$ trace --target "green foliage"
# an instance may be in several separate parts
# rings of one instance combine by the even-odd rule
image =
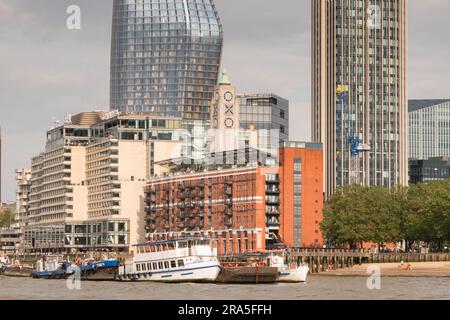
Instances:
[[[0,211],[0,227],[9,227],[14,223],[15,219],[15,215],[11,210],[7,209]]]
[[[428,184],[413,185],[408,188],[402,187],[391,189],[380,187],[364,187],[357,185],[352,185],[339,188],[329,200],[324,209],[324,220],[321,226],[325,236],[329,242],[337,245],[344,244],[353,244],[370,241],[380,244],[384,244],[404,240],[409,242],[420,241],[425,241],[436,248],[441,249],[445,243],[450,241],[450,180],[446,181],[439,181]]]

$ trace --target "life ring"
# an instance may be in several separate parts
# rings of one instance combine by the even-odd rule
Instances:
[[[258,264],[259,267],[264,267],[265,265],[266,264],[262,261],[261,260]]]
[[[271,259],[271,263],[274,265],[278,264],[278,260],[277,257],[272,257]]]

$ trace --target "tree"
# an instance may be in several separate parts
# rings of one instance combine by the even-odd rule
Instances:
[[[357,185],[346,186],[338,189],[325,206],[324,213],[324,220],[321,225],[324,234],[329,242],[338,245],[348,244],[353,247],[356,243],[371,242],[381,245],[406,240],[408,248],[412,242],[427,242],[432,249],[442,250],[445,244],[450,241],[450,180],[445,181],[438,181],[427,184],[412,185],[408,187],[400,187],[389,189],[382,187],[364,187]]]
[[[395,192],[383,187],[371,187],[366,194],[365,205],[367,209],[368,220],[370,221],[370,240],[379,245],[379,247],[387,243],[395,242],[401,239],[400,224],[400,216],[399,218]]]
[[[324,219],[321,225],[322,231],[329,242],[342,245],[347,243],[353,248],[356,244],[370,240],[370,221],[368,215],[368,211],[364,201],[365,195],[368,189],[358,185],[352,185],[339,188],[326,205],[324,211]]]
[[[15,219],[15,215],[12,211],[8,209],[3,209],[5,210],[0,211],[0,227],[9,227],[14,223]]]

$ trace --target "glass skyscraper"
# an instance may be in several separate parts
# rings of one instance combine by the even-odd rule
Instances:
[[[327,195],[332,194],[337,187],[348,184],[377,185],[389,187],[408,184],[408,164],[407,55],[407,0],[312,0],[312,136],[314,142],[324,143],[324,167]],[[358,153],[351,143],[358,140],[364,152]]]
[[[219,72],[223,39],[222,27],[213,0],[114,0],[112,32],[110,99],[111,109],[136,112],[152,112],[166,116],[173,116],[197,120],[208,120],[213,89],[217,82]]]
[[[409,100],[409,159],[426,160],[433,157],[439,157],[443,156],[450,157],[450,99],[440,99],[436,100]]]

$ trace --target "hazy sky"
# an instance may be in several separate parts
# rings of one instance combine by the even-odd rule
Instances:
[[[0,122],[3,134],[3,198],[13,200],[15,191],[14,168],[30,166],[30,157],[43,150],[46,129],[50,128],[53,118],[62,120],[66,114],[73,114],[94,109],[107,109],[109,101],[109,65],[112,0],[0,0]],[[225,40],[223,62],[239,92],[272,92],[291,100],[291,140],[310,140],[310,0],[215,0],[224,26]],[[450,63],[448,58],[450,51],[450,0],[410,0],[409,93],[411,98],[450,98]],[[73,4],[80,5],[82,12],[82,31],[69,31],[66,27],[66,8]]]

